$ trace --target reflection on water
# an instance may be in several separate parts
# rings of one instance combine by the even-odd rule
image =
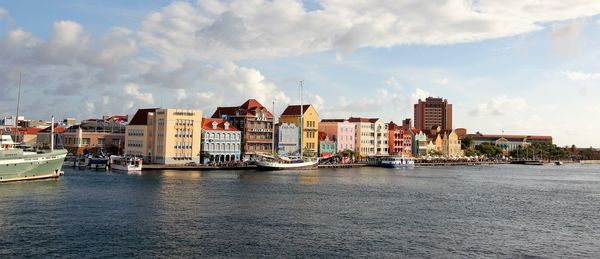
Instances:
[[[454,167],[448,168],[417,168],[413,170],[391,170],[378,168],[328,169],[309,171],[159,171],[145,172],[140,176],[102,172],[66,170],[65,177],[58,180],[4,184],[0,184],[0,258],[19,256],[28,257],[256,257],[485,257],[596,257],[600,252],[600,219],[597,208],[600,203],[600,166],[565,165],[536,167],[516,166]]]

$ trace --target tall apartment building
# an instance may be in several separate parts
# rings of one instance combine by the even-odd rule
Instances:
[[[389,155],[388,147],[388,125],[378,118],[358,118],[350,117],[348,121],[355,124],[355,130],[356,138],[355,150],[358,156],[365,157],[379,155]]]
[[[221,118],[229,121],[231,124],[242,132],[242,154],[243,160],[250,160],[254,155],[261,154],[272,154],[273,150],[273,140],[274,136],[273,127],[273,116],[264,106],[254,99],[250,99],[240,106],[226,107],[220,107],[213,113],[212,118]]]
[[[302,137],[301,145],[302,147],[302,152],[307,155],[316,155],[318,151],[319,145],[318,132],[320,119],[318,114],[314,107],[310,104],[306,104],[302,106],[303,111],[302,112],[303,123],[301,123],[301,107],[300,105],[289,105],[283,112],[279,119],[279,123],[284,123],[293,124],[299,126]]]
[[[143,157],[146,162],[161,164],[184,164],[190,162],[199,162],[201,146],[202,112],[198,110],[176,109],[140,109],[135,114],[130,124],[126,126],[125,139],[125,154],[139,156]]]
[[[417,104],[414,104],[414,121],[415,127],[424,131],[439,126],[443,130],[452,130],[452,104],[449,104],[446,99],[441,98],[427,97],[423,102],[420,98]]]

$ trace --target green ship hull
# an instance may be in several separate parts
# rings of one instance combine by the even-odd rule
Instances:
[[[67,153],[67,150],[55,150],[52,152],[43,153],[23,152],[22,150],[15,149],[11,150],[0,150],[0,183],[4,182],[45,179],[52,178],[57,178],[62,175],[61,168]]]

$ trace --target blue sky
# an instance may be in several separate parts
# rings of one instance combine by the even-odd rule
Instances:
[[[406,1],[361,1],[316,0],[301,2],[292,0],[270,1],[219,1],[207,0],[182,2],[160,1],[21,1],[0,2],[0,116],[11,116],[14,112],[18,72],[22,72],[24,90],[22,112],[30,119],[46,119],[52,116],[85,118],[111,114],[134,113],[137,108],[158,106],[201,109],[210,116],[217,105],[236,105],[248,98],[256,98],[267,106],[275,98],[279,112],[286,104],[299,102],[298,81],[305,81],[305,100],[316,105],[322,118],[358,116],[380,117],[388,121],[412,117],[412,104],[416,99],[428,96],[442,96],[454,104],[454,127],[466,127],[469,132],[553,135],[558,145],[600,146],[600,140],[595,133],[600,127],[597,117],[600,111],[600,3],[569,1]]]

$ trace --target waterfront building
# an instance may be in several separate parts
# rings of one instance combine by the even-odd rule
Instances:
[[[14,116],[8,116],[10,117],[5,117],[1,119],[0,120],[0,125],[5,126],[14,126],[16,125],[16,121]],[[25,118],[24,116],[19,116],[18,119],[18,121],[22,121],[26,119]]]
[[[443,153],[443,141],[442,134],[437,134],[436,138],[435,136],[435,141],[434,143],[436,147],[436,151]]]
[[[213,162],[226,162],[239,161],[241,154],[241,132],[227,121],[223,119],[204,118],[202,122],[202,142],[201,163],[206,164]]]
[[[521,146],[523,148],[532,144],[552,144],[553,140],[552,136],[520,135],[489,134],[483,134],[479,132],[473,134],[467,134],[466,136],[472,139],[472,148],[483,143],[490,143],[496,145],[504,150],[505,155],[512,151],[517,149]]]
[[[273,125],[274,120],[272,115],[264,106],[254,99],[249,99],[240,106],[224,107],[218,107],[211,117],[214,118],[221,118],[227,120],[235,127],[241,131],[242,137],[242,147],[241,152],[243,160],[248,160],[259,154],[273,154],[273,142],[274,138]]]
[[[395,124],[393,121],[388,124],[388,146],[389,144],[388,150],[390,154],[395,155],[400,155],[404,153],[404,132],[403,128],[399,125]]]
[[[355,151],[359,157],[365,158],[369,156],[382,155],[388,155],[389,144],[388,125],[378,118],[358,118],[352,117],[348,119],[348,121],[355,124],[355,132],[356,138]]]
[[[149,109],[138,109],[131,121],[126,127],[125,140],[125,150],[124,154],[143,158],[143,162],[149,164],[153,162],[152,158],[154,150],[155,128],[154,120],[156,111],[159,108],[151,108]]]
[[[402,134],[403,140],[402,145],[403,143],[403,155],[409,157],[413,156],[412,155],[412,136],[410,132],[410,129],[404,130],[403,128]]]
[[[417,129],[411,129],[412,141],[412,150],[413,156],[426,156],[427,154],[427,135],[421,131]]]
[[[201,140],[202,112],[198,110],[176,109],[164,109],[152,108],[138,110],[132,119],[130,124],[126,126],[126,139],[125,154],[142,157],[146,163],[165,164],[183,164],[196,161],[200,162],[199,159],[201,148]]]
[[[463,155],[462,153],[461,146],[461,142],[458,138],[458,135],[453,131],[451,131],[449,135],[446,131],[444,134],[443,141],[443,154],[448,157],[459,157]]]
[[[345,150],[355,150],[355,124],[348,121],[344,119],[323,119],[319,124],[319,132],[323,132],[332,139],[336,141],[337,146],[336,149],[338,153]]]
[[[35,127],[20,128],[8,127],[2,130],[2,135],[10,135],[15,143],[18,143],[25,146],[31,147],[36,146],[37,142],[37,136],[39,132],[43,128],[33,128]]]
[[[302,105],[303,123],[301,123],[301,105],[289,105],[280,116],[279,123],[284,123],[293,124],[299,127],[302,135],[302,143],[300,143],[304,154],[308,156],[312,156],[317,154],[319,142],[318,135],[319,123],[320,119],[318,114],[314,107],[310,104]]]
[[[36,146],[41,148],[44,149],[49,149],[50,147],[51,135],[51,127],[47,127],[47,128],[40,130],[37,134]],[[60,124],[55,124],[54,131],[54,148],[61,149],[64,145],[64,135],[65,127],[61,126],[58,125]]]
[[[417,104],[414,104],[414,119],[415,127],[424,130],[430,129],[439,126],[443,130],[452,130],[452,104],[449,104],[446,99],[440,98],[429,97],[424,100],[419,99]]]
[[[294,124],[287,123],[283,123],[276,126],[276,131],[277,135],[276,142],[276,146],[278,155],[283,156],[299,156],[299,128]]]
[[[408,118],[407,118],[402,121],[402,129],[407,130],[411,130],[409,129],[413,128],[412,123],[412,119]]]
[[[95,153],[101,150],[108,151],[115,154],[121,152],[125,138],[125,125],[118,122],[108,122],[101,119],[86,119],[79,124],[68,127],[63,133],[64,139],[63,146],[69,152],[77,154],[90,153]]]
[[[334,139],[330,139],[328,135],[327,135],[323,132],[319,132],[319,156],[324,158],[329,157],[337,153],[337,147],[336,142]]]

